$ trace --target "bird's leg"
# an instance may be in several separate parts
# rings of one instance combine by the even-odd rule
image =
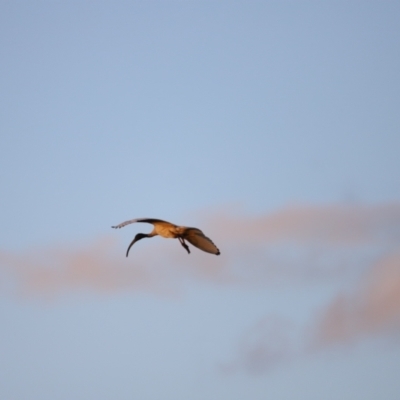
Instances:
[[[190,250],[188,246],[185,242],[183,238],[179,237],[178,238],[181,244],[185,249],[188,253],[189,254],[190,254]]]

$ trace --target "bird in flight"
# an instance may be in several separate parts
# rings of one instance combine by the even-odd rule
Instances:
[[[118,225],[111,227],[118,229],[123,227],[129,224],[138,222],[143,223],[151,223],[154,227],[150,234],[138,233],[132,241],[129,246],[126,253],[126,257],[128,257],[129,251],[134,243],[144,238],[150,238],[158,235],[167,238],[177,238],[188,253],[190,255],[190,250],[185,241],[186,240],[194,246],[204,251],[212,254],[219,255],[220,251],[210,239],[204,235],[202,231],[199,229],[191,227],[178,226],[163,220],[146,218],[139,218],[126,221]]]

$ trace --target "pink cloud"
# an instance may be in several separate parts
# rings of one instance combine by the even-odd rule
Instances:
[[[102,239],[81,248],[58,247],[39,249],[22,254],[15,254],[0,252],[0,263],[3,273],[16,283],[17,291],[23,295],[39,293],[49,295],[76,290],[91,290],[109,293],[124,290],[149,291],[156,293],[169,293],[174,291],[174,284],[171,280],[167,280],[161,270],[156,273],[151,267],[151,262],[144,262],[142,258],[138,256],[133,262],[127,263],[122,254],[117,254],[115,242],[108,239]]]
[[[321,313],[317,313],[301,334],[298,326],[278,318],[265,317],[244,334],[238,346],[236,361],[224,366],[223,372],[231,372],[242,369],[252,373],[262,373],[300,356],[304,356],[334,345],[358,341],[365,337],[377,336],[389,333],[399,335],[400,331],[400,248],[377,261],[368,272],[353,288],[350,292],[338,294]],[[308,338],[311,331],[311,342]]]
[[[205,219],[201,227],[222,250],[219,258],[194,249],[189,257],[177,241],[155,238],[136,245],[129,258],[125,258],[125,248],[115,244],[115,238],[98,239],[91,244],[78,247],[65,245],[14,253],[0,250],[0,275],[5,276],[20,295],[54,295],[80,290],[90,290],[102,293],[147,291],[155,294],[172,295],[179,293],[187,279],[214,284],[239,286],[243,288],[269,284],[277,280],[306,282],[323,277],[326,272],[326,259],[330,260],[329,279],[336,273],[343,273],[344,263],[353,268],[357,259],[365,271],[370,264],[370,256],[357,258],[358,250],[376,247],[383,256],[350,292],[338,294],[310,325],[309,331],[313,332],[311,347],[303,337],[302,345],[295,345],[302,336],[292,337],[297,327],[279,318],[265,318],[244,334],[239,344],[236,360],[223,366],[224,371],[244,369],[252,373],[264,372],[297,356],[319,348],[356,340],[367,335],[377,335],[389,331],[400,332],[400,204],[363,207],[351,207],[337,206],[288,208],[275,213],[250,217],[242,215],[219,213]],[[139,226],[132,234],[138,231],[146,232],[150,230]],[[1,290],[9,286],[3,278]]]
[[[388,204],[390,205],[367,206],[346,206],[342,205],[320,206],[305,206],[289,207],[270,214],[254,216],[245,216],[242,212],[228,213],[222,211],[208,218],[208,225],[217,236],[221,237],[224,241],[254,243],[274,243],[282,241],[295,241],[300,243],[315,242],[344,245],[350,245],[368,242],[395,241],[400,242],[400,204]]]
[[[315,341],[318,345],[326,345],[354,340],[361,336],[377,334],[392,329],[400,332],[400,250],[384,257],[375,264],[366,278],[349,294],[339,294],[331,303],[318,319]]]
[[[342,249],[357,254],[357,246],[367,244],[384,248],[400,242],[400,204],[369,207],[347,207],[337,206],[288,208],[275,213],[250,217],[219,213],[210,218],[205,218],[201,228],[221,248],[221,256],[216,257],[194,249],[189,257],[176,241],[158,238],[148,239],[135,245],[128,259],[124,255],[124,249],[118,249],[114,241],[109,239],[100,239],[92,244],[79,247],[65,245],[33,250],[18,254],[0,251],[0,270],[13,280],[18,291],[22,293],[54,293],[88,289],[103,292],[111,292],[121,290],[144,290],[158,293],[177,292],[185,279],[228,285],[250,286],[267,284],[277,279],[282,281],[319,279],[325,275],[330,278],[343,270],[343,264],[351,265],[355,261],[347,253],[341,254]],[[133,238],[135,231],[148,232],[150,227],[141,225],[131,229]],[[331,265],[326,269],[326,260],[330,260]],[[343,262],[340,257],[350,258]]]

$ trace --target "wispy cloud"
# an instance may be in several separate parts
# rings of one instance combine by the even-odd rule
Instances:
[[[378,334],[393,329],[400,333],[400,248],[397,251],[382,258],[376,263],[368,274],[351,293],[342,293],[338,295],[317,319],[314,340],[314,345],[323,346],[350,341],[362,336]]]
[[[400,333],[400,225],[400,204],[355,207],[357,206],[292,207],[270,214],[251,217],[246,217],[241,214],[220,214],[213,217],[210,226],[228,244],[232,245],[243,254],[248,254],[240,260],[248,265],[250,259],[250,270],[256,270],[259,279],[262,275],[259,267],[269,278],[278,276],[287,280],[302,282],[339,275],[349,271],[359,270],[359,278],[353,289],[339,294],[321,311],[313,316],[305,329],[276,317],[266,316],[245,333],[238,344],[235,361],[224,365],[224,371],[234,371],[243,369],[251,373],[261,373],[293,359],[336,344],[356,341],[368,335],[379,335],[389,331]]]
[[[195,249],[189,257],[177,242],[155,238],[146,245],[140,241],[127,260],[116,239],[104,238],[79,247],[66,245],[32,250],[17,254],[0,249],[0,273],[4,278],[0,291],[12,287],[21,295],[57,295],[79,290],[89,290],[101,293],[148,291],[157,294],[175,295],[181,291],[187,280],[246,288],[278,281],[302,283],[343,274],[347,271],[358,269],[360,278],[353,288],[336,295],[329,304],[312,319],[304,335],[292,322],[280,318],[267,316],[245,332],[238,346],[236,360],[223,366],[224,371],[246,370],[252,373],[264,372],[295,357],[329,346],[356,340],[367,335],[376,335],[388,331],[400,332],[400,204],[356,207],[338,206],[288,208],[268,215],[249,216],[239,213],[218,212],[204,219],[201,227],[221,248],[221,257],[212,256]]]
[[[138,259],[133,263],[127,263],[122,254],[117,255],[115,241],[108,239],[102,239],[82,248],[57,247],[38,249],[21,254],[15,254],[0,252],[0,259],[1,271],[15,284],[17,292],[22,295],[42,294],[47,295],[54,295],[76,290],[90,290],[110,293],[123,290],[144,291],[151,291],[157,293],[165,293],[173,290],[173,282],[165,280],[161,270],[156,274],[149,264]]]
[[[300,357],[342,344],[353,343],[364,338],[388,334],[400,335],[400,247],[393,252],[379,259],[351,289],[334,297],[324,309],[314,315],[307,326],[303,329],[288,321],[269,316],[265,317],[246,332],[238,344],[236,358],[233,362],[224,365],[223,372],[230,372],[242,369],[250,373],[260,373],[265,372],[295,358]]]
[[[375,251],[374,255],[386,252],[400,243],[400,205],[390,205],[355,207],[333,206],[317,207],[313,206],[290,208],[266,215],[248,216],[238,213],[227,214],[223,212],[214,213],[212,217],[204,218],[201,228],[219,245],[222,254],[218,258],[194,249],[189,257],[176,241],[169,241],[158,238],[151,239],[151,249],[139,242],[127,260],[115,241],[106,238],[78,248],[66,245],[32,250],[18,254],[0,250],[0,271],[12,279],[19,293],[56,293],[86,289],[103,292],[123,290],[141,290],[166,293],[178,290],[182,282],[188,279],[227,285],[263,285],[274,280],[307,280],[333,276],[347,267],[362,264],[368,265],[371,249]],[[141,225],[141,230],[148,231]]]
[[[375,206],[346,206],[342,205],[320,206],[306,206],[288,207],[277,212],[264,215],[250,216],[240,212],[235,215],[221,211],[209,218],[209,224],[213,231],[226,240],[238,242],[248,242],[265,244],[286,241],[294,241],[298,243],[312,242],[345,245],[374,242],[400,242],[400,204],[388,204]]]

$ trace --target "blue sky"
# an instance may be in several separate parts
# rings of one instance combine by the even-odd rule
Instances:
[[[0,315],[4,325],[0,333],[0,398],[8,399],[226,399],[355,399],[398,399],[400,293],[400,194],[399,173],[400,35],[398,2],[164,1],[139,2],[107,1],[95,2],[3,1],[0,6],[0,206]],[[194,250],[189,257],[177,242],[155,238],[137,243],[126,260],[125,249],[136,232],[150,232],[151,226],[139,225],[112,232],[110,226],[136,217],[153,217],[203,229],[221,249],[220,258]]]

